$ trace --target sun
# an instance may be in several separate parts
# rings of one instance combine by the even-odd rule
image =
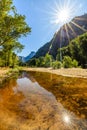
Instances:
[[[51,13],[52,11],[52,15],[50,19],[52,20],[50,20],[51,22],[49,23],[56,25],[62,26],[64,24],[69,23],[74,16],[75,16],[76,10],[75,11],[76,7],[76,4],[77,6],[76,2],[72,2],[69,0],[63,0],[62,2],[59,0],[61,2],[56,2],[55,0],[54,4],[55,3],[53,8],[52,9]]]
[[[64,23],[63,24],[68,22],[70,18],[70,13],[69,9],[65,8],[63,9],[61,9],[58,13],[58,20],[56,20],[60,23]]]

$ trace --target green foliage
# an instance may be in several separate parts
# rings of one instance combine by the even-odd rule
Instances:
[[[6,66],[13,67],[18,64],[18,59],[15,53],[13,52],[17,52],[17,53],[21,51],[24,47],[19,41],[18,43],[18,39],[22,36],[26,36],[31,30],[31,29],[27,24],[25,20],[25,16],[17,14],[16,8],[13,6],[12,1],[13,0],[1,0],[0,3],[0,45],[1,49],[2,57],[0,57],[0,62],[1,60],[0,66]],[[10,15],[11,14],[13,15]]]
[[[86,33],[82,35],[72,41],[69,46],[71,51],[72,57],[72,58],[77,60],[79,63],[79,65],[83,66],[81,67],[85,67],[85,66],[87,63],[87,33]]]
[[[87,33],[84,34],[80,36],[79,36],[70,42],[70,44],[66,47],[64,47],[58,50],[58,53],[56,59],[59,60],[60,60],[60,51],[62,55],[62,58],[64,58],[64,56],[68,56],[71,57],[71,58],[76,60],[77,61],[79,62],[77,63],[74,61],[74,64],[77,64],[80,66],[85,67],[87,66]],[[74,65],[76,66],[78,65]]]
[[[78,61],[74,60],[76,59],[72,60],[72,58],[68,56],[64,56],[63,63],[63,67],[66,68],[78,67]]]
[[[46,67],[50,67],[52,64],[52,56],[47,53],[45,56],[44,60],[45,64],[44,66]]]
[[[63,63],[63,67],[66,68],[71,68],[72,66],[72,59],[68,56],[64,56]]]
[[[1,56],[0,59],[0,67],[3,67],[5,65],[4,60],[2,60]]]
[[[42,67],[51,67],[52,65],[52,56],[48,54],[46,54],[45,57],[34,58],[32,59],[28,62],[27,61],[27,65],[31,66]]]
[[[44,57],[40,57],[36,59],[36,66],[39,67],[44,67],[45,65]]]
[[[36,64],[36,60],[38,59],[35,58],[31,59],[28,63],[27,61],[27,65],[31,67],[35,67],[37,63]]]
[[[53,69],[60,69],[62,67],[62,63],[59,61],[54,61],[52,64]]]
[[[75,58],[72,62],[72,67],[78,68],[76,67],[78,67],[78,61],[75,60]]]
[[[57,61],[61,61],[61,57],[63,57],[67,55],[71,56],[71,54],[68,46],[61,48],[58,49],[58,52],[56,58]]]

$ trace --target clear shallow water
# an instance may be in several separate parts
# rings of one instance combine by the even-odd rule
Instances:
[[[45,88],[51,87],[49,86],[56,87],[54,86],[56,85],[52,86],[54,82],[57,85],[55,86],[61,87],[61,85],[63,85],[62,81],[67,79],[61,79],[61,80],[58,84],[57,78],[59,79],[58,75],[55,82],[54,77],[56,76],[51,74],[35,72],[29,73],[23,72],[17,79],[13,79],[9,80],[7,84],[5,84],[3,88],[0,89],[0,130],[87,130],[87,122],[86,118],[82,118],[77,115],[72,111],[63,107],[65,106],[61,104],[54,95],[54,94],[49,91]],[[64,102],[66,102],[65,97],[63,97]],[[39,80],[41,82],[38,82],[38,78]],[[59,84],[60,82],[60,86],[58,86]]]

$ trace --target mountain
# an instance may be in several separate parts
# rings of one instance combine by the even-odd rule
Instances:
[[[58,32],[55,33],[51,41],[47,43],[39,49],[38,50],[35,55],[34,57],[39,58],[37,57],[44,56],[45,56],[46,52],[47,53],[51,54],[54,58],[56,58],[57,52],[59,48],[63,47],[68,45],[71,40],[84,33],[87,32],[87,14],[84,14],[84,15],[76,17],[70,21],[71,22],[65,24],[60,28]]]
[[[29,55],[25,57],[19,56],[19,58],[23,63],[24,61],[24,63],[28,61],[36,55],[34,54],[36,54],[33,50]]]

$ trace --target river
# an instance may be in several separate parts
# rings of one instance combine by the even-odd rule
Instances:
[[[86,79],[71,78],[59,76],[53,74],[37,72],[21,72],[21,74],[15,78],[12,78],[7,81],[9,82],[4,83],[0,89],[0,130],[87,130],[87,101],[87,83]],[[76,85],[77,86],[77,90],[76,91],[76,87],[73,88],[74,92],[73,95],[71,90],[71,88],[68,94],[69,86],[73,87],[73,84],[74,86]],[[79,84],[80,86],[79,90],[78,91]],[[80,103],[82,103],[82,107],[81,105]]]

